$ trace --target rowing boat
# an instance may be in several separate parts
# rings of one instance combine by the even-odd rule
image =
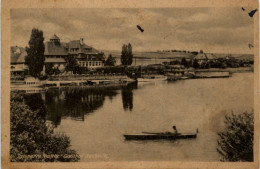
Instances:
[[[169,140],[177,139],[181,139],[196,138],[197,137],[197,133],[191,134],[186,134],[176,133],[178,134],[168,132],[162,133],[155,133],[143,132],[143,134],[136,134],[124,135],[125,139],[128,140],[160,140],[164,139]]]

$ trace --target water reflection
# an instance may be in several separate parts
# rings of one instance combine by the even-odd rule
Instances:
[[[101,87],[82,88],[78,87],[58,88],[53,88],[46,91],[46,93],[42,93],[43,99],[45,103],[47,110],[47,119],[53,122],[55,126],[59,125],[61,121],[61,118],[69,117],[74,120],[80,121],[84,121],[85,115],[89,115],[103,106],[106,96],[111,100],[119,93],[118,90],[122,89],[122,96],[124,108],[128,108],[131,110],[133,107],[133,95],[132,90],[137,88],[136,82],[133,84],[129,84],[126,86]]]
[[[126,86],[122,87],[122,98],[123,106],[124,110],[128,110],[132,111],[133,107],[133,90],[136,89],[137,89],[137,83],[131,83]]]
[[[60,124],[62,118],[70,117],[71,119],[79,121],[85,121],[85,115],[88,115],[94,112],[103,106],[106,97],[111,101],[119,92],[121,89],[122,102],[124,110],[128,110],[132,111],[133,107],[133,90],[137,88],[137,82],[121,86],[99,87],[84,88],[80,87],[54,88],[48,89],[47,91],[42,93],[24,94],[25,102],[30,108],[35,111],[37,110],[39,115],[46,120],[51,120],[56,127]]]

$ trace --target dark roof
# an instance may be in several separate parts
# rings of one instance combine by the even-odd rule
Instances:
[[[74,41],[70,41],[68,44],[69,49],[69,53],[74,54],[82,53],[87,54],[96,54],[100,53],[99,51],[92,47],[85,44],[86,43],[81,44],[80,41],[81,40],[73,40]],[[76,51],[71,51],[71,49],[74,49],[77,48],[79,49]]]
[[[45,63],[65,63],[66,62],[64,58],[45,58]]]
[[[80,40],[74,40],[72,42],[71,40],[68,44],[70,49],[71,48],[80,48]]]
[[[54,34],[50,39],[60,40],[59,39],[59,37],[58,36]]]
[[[24,48],[20,47],[11,47],[11,64],[25,63],[25,58],[27,54],[27,53]],[[64,58],[45,58],[45,63],[64,63],[66,62]]]
[[[16,47],[12,46],[14,47],[11,47],[11,63],[25,63],[25,57],[27,54],[24,48],[15,46]]]
[[[67,46],[63,43],[55,44],[55,42],[49,42],[51,41],[45,43],[45,48],[44,55],[66,55],[68,54],[66,48]]]

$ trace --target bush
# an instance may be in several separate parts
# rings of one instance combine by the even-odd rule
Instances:
[[[221,162],[222,161],[232,161],[230,162],[239,161],[253,161],[253,148],[254,126],[254,117],[253,113],[249,113],[245,112],[243,113],[238,115],[234,115],[233,113],[229,116],[225,116],[225,119],[226,129],[224,132],[218,133],[219,138],[217,142],[218,142],[218,146],[217,150],[222,156]]]
[[[54,134],[52,125],[47,126],[44,119],[40,116],[37,115],[40,110],[32,111],[28,106],[24,104],[24,99],[22,95],[16,92],[13,93],[11,93],[11,101],[10,105],[11,107],[10,140],[10,157],[12,162],[23,162],[27,161],[31,162],[44,161],[63,161],[61,162],[70,161],[77,161],[80,159],[78,155],[75,150],[70,149],[70,140],[67,136],[60,134]]]
[[[182,58],[181,62],[181,66],[182,65],[186,67],[188,67],[188,63],[185,58]]]
[[[105,66],[115,66],[116,60],[113,56],[112,58],[112,54],[109,54],[109,55],[105,62]]]

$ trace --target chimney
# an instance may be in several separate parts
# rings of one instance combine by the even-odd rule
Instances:
[[[84,41],[84,39],[82,38],[80,38],[80,44],[83,45]]]

